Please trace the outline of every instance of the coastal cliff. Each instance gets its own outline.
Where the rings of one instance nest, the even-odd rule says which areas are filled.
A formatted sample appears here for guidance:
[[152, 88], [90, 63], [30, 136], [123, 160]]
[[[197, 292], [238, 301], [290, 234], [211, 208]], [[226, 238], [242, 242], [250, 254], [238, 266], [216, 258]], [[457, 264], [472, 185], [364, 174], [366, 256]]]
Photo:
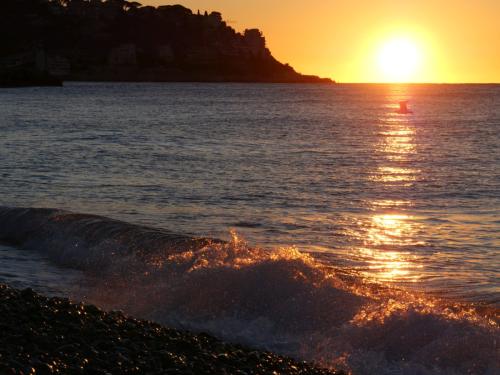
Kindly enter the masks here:
[[180, 5], [144, 6], [139, 3], [121, 0], [4, 0], [0, 6], [0, 33], [2, 41], [0, 52], [0, 78], [11, 83], [19, 71], [35, 71], [62, 80], [105, 81], [138, 81], [239, 82], [329, 83], [333, 80], [298, 73], [290, 66], [277, 61], [267, 47], [263, 34], [257, 29], [248, 29], [241, 33], [237, 32], [224, 21], [220, 12], [194, 12]]

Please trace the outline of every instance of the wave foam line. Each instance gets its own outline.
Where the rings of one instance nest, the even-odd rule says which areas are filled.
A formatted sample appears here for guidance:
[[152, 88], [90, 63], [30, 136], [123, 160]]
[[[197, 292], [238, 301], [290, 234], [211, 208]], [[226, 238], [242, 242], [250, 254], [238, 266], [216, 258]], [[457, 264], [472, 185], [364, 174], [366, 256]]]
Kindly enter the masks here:
[[[121, 309], [136, 316], [150, 319], [179, 328], [210, 332], [224, 339], [252, 345], [309, 360], [358, 375], [373, 374], [466, 374], [491, 375], [500, 373], [498, 310], [479, 309], [471, 305], [450, 302], [416, 293], [367, 282], [361, 278], [340, 276], [331, 265], [323, 265], [312, 256], [291, 248], [281, 248], [270, 251], [249, 246], [234, 234], [231, 242], [200, 240], [91, 215], [74, 214], [58, 210], [4, 209], [0, 210], [0, 239], [40, 248], [50, 252], [55, 259], [77, 261], [88, 269], [103, 263], [108, 265], [91, 276], [91, 287], [85, 291], [85, 299], [107, 309]], [[99, 262], [101, 256], [108, 260]]]

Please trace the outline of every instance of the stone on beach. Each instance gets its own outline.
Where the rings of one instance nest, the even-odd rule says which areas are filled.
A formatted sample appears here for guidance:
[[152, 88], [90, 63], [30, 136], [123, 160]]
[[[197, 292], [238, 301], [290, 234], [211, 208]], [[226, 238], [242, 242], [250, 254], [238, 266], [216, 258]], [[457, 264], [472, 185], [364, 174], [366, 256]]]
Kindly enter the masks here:
[[312, 365], [268, 352], [246, 348], [242, 346], [225, 343], [207, 334], [202, 333], [196, 334], [167, 328], [148, 321], [134, 319], [116, 311], [105, 312], [94, 306], [73, 302], [63, 298], [49, 298], [41, 296], [30, 289], [20, 291], [0, 284], [0, 373], [5, 374], [208, 374], [336, 374], [334, 371], [316, 368]]

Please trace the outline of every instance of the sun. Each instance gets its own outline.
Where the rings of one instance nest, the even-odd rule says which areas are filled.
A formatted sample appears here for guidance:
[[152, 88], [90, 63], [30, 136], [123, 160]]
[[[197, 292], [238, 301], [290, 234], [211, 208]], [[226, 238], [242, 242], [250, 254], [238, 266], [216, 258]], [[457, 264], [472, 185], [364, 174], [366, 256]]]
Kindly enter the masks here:
[[386, 41], [381, 46], [378, 52], [378, 67], [382, 80], [386, 82], [406, 82], [419, 81], [417, 76], [422, 60], [422, 54], [421, 50], [416, 42], [408, 38], [402, 37], [398, 37]]

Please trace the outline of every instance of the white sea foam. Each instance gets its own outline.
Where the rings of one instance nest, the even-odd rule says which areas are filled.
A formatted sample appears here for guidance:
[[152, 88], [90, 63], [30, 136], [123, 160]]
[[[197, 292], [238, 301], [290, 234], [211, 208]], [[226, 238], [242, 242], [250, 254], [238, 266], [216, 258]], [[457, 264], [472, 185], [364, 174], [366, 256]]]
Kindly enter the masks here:
[[55, 262], [83, 269], [88, 275], [84, 289], [74, 291], [74, 297], [84, 299], [108, 309], [121, 309], [131, 314], [161, 322], [176, 327], [209, 332], [228, 340], [266, 348], [358, 374], [497, 374], [500, 370], [498, 344], [500, 336], [494, 310], [480, 309], [471, 305], [452, 303], [416, 293], [372, 283], [355, 276], [343, 276], [330, 265], [326, 266], [312, 256], [291, 248], [268, 250], [249, 246], [234, 233], [231, 242], [189, 239], [155, 230], [91, 215], [77, 215], [60, 211], [27, 209], [1, 209], [0, 214], [0, 239], [12, 241], [45, 251]]
[[90, 295], [90, 300], [112, 308], [120, 308], [135, 314], [178, 327], [210, 332], [229, 340], [250, 344], [315, 361], [326, 366], [345, 369], [357, 374], [461, 374], [466, 373], [493, 374], [499, 371], [498, 343], [499, 335], [498, 326], [491, 316], [483, 316], [469, 306], [445, 303], [435, 299], [377, 285], [364, 285], [361, 280], [343, 280], [309, 256], [292, 249], [269, 251], [248, 248], [243, 244], [234, 242], [227, 244], [212, 244], [200, 249], [158, 259], [147, 272], [139, 275], [132, 281], [128, 278], [109, 279], [104, 289], [97, 287], [97, 295]]

